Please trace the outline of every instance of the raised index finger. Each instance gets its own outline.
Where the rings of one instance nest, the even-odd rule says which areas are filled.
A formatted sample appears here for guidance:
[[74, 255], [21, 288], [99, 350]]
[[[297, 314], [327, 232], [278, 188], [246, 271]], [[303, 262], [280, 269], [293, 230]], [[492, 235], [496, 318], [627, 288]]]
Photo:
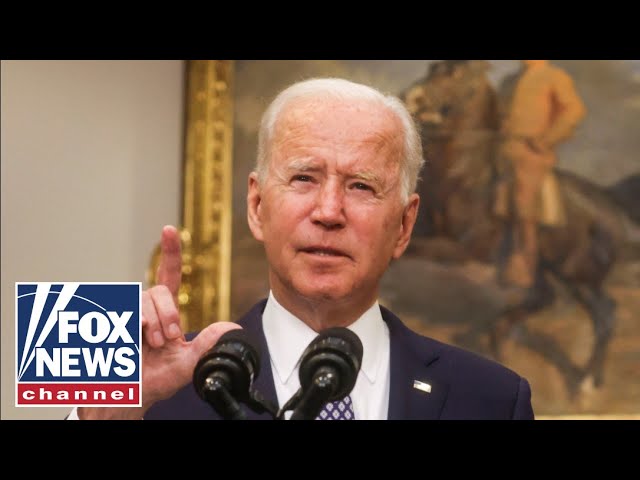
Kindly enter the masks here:
[[177, 298], [181, 280], [182, 263], [180, 238], [178, 230], [171, 225], [163, 227], [161, 238], [161, 256], [159, 265], [156, 274], [156, 283], [168, 287], [174, 298]]

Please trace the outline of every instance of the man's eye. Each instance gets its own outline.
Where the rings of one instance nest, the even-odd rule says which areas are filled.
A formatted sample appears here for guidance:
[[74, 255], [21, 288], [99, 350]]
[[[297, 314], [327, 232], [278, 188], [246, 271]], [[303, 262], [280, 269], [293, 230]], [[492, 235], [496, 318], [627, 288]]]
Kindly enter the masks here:
[[353, 184], [352, 183], [352, 188], [359, 190], [372, 191], [373, 191], [372, 187], [371, 187], [368, 185], [361, 182], [357, 182]]
[[312, 177], [308, 175], [295, 175], [293, 178], [294, 181], [308, 182], [312, 181]]

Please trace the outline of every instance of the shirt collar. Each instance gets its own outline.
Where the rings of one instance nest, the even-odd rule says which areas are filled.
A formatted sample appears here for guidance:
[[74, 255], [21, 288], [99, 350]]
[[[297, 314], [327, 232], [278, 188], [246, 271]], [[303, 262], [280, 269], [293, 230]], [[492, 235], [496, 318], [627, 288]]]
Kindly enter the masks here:
[[[263, 313], [263, 327], [273, 365], [278, 376], [283, 384], [287, 384], [293, 372], [297, 370], [299, 359], [306, 348], [318, 334], [279, 304], [271, 292]], [[363, 345], [363, 356], [361, 369], [370, 383], [375, 383], [379, 364], [383, 360], [379, 354], [385, 337], [385, 326], [377, 300], [359, 319], [348, 327], [359, 337]]]

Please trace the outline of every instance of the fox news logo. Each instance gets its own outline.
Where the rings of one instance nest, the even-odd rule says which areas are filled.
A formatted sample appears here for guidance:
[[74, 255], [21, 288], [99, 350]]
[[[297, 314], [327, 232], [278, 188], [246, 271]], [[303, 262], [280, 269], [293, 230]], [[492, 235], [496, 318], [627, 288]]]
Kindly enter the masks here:
[[141, 406], [141, 318], [140, 307], [141, 283], [16, 283], [16, 406]]

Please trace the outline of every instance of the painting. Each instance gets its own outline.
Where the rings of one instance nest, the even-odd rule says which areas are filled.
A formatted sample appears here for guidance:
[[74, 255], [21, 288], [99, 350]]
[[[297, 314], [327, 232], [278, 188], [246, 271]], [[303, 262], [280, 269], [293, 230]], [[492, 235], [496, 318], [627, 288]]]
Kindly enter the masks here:
[[[400, 316], [409, 327], [423, 334], [476, 352], [499, 361], [528, 379], [532, 386], [534, 408], [538, 416], [597, 415], [637, 415], [640, 409], [640, 254], [640, 61], [608, 60], [552, 60], [546, 65], [558, 80], [526, 73], [525, 61], [482, 60], [462, 61], [423, 60], [381, 61], [264, 61], [234, 61], [233, 101], [232, 248], [229, 316], [239, 318], [258, 300], [268, 295], [267, 266], [261, 244], [252, 238], [246, 220], [247, 176], [254, 167], [259, 119], [269, 101], [284, 87], [300, 79], [322, 76], [340, 76], [368, 84], [401, 97], [413, 113], [420, 128], [427, 162], [419, 187], [422, 199], [420, 215], [409, 249], [384, 275], [379, 300]], [[566, 114], [563, 127], [547, 134], [548, 144], [540, 147], [525, 130], [537, 122], [569, 110], [568, 88], [581, 105], [572, 119]], [[548, 168], [542, 172], [529, 169], [525, 156], [509, 160], [507, 153], [522, 147], [531, 152], [548, 152]], [[521, 247], [527, 266], [508, 279], [510, 260]], [[538, 111], [538, 120], [527, 119], [516, 128], [519, 113]], [[527, 240], [527, 227], [534, 224], [534, 240]], [[513, 108], [516, 97], [525, 106]], [[525, 193], [536, 200], [526, 204]]]

